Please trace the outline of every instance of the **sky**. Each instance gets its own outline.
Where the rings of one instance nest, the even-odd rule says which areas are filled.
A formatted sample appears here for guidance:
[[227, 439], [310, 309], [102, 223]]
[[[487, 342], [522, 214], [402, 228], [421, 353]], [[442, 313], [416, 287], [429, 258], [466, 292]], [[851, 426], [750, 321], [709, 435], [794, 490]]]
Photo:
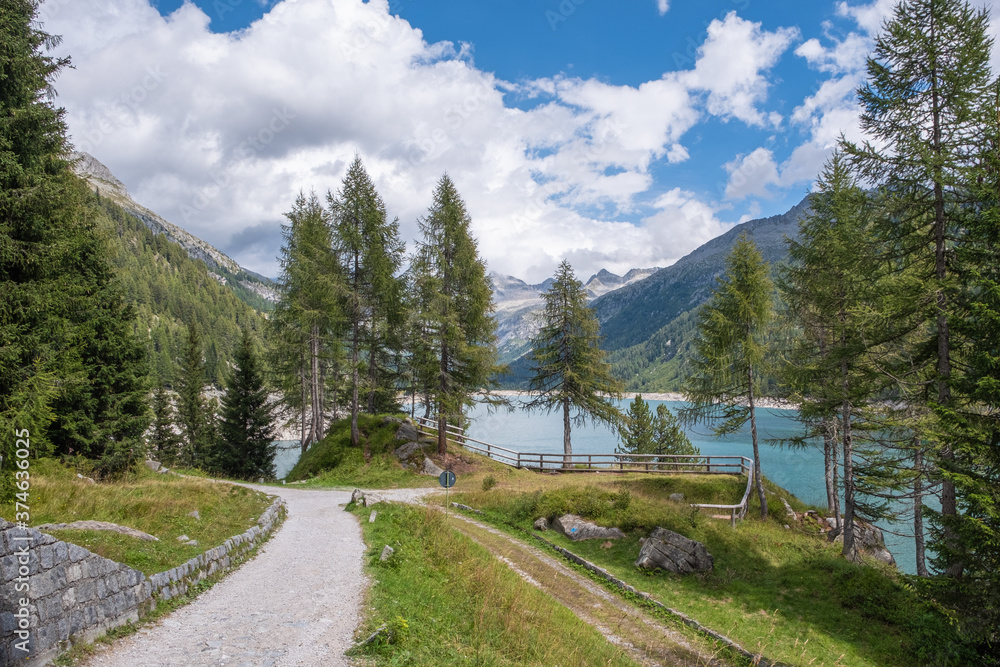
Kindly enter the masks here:
[[336, 195], [353, 156], [360, 156], [411, 252], [440, 177], [447, 172], [466, 202], [480, 251], [490, 270], [538, 284], [567, 258], [583, 281], [603, 268], [616, 273], [669, 264], [741, 222], [783, 213], [806, 196], [840, 136], [862, 140], [855, 97], [874, 38], [895, 5], [889, 0], [699, 0], [511, 0], [501, 3], [429, 0], [45, 0], [38, 14], [45, 31], [63, 37], [55, 52], [73, 59], [54, 84], [74, 145], [110, 167], [136, 201], [216, 246], [246, 267], [275, 278], [286, 213], [299, 192]]

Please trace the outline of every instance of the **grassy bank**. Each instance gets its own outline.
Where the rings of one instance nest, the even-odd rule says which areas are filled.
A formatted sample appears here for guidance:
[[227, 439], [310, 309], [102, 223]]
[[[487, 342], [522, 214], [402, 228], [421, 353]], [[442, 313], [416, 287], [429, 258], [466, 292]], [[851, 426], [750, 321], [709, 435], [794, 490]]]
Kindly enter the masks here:
[[[372, 643], [356, 652], [381, 664], [403, 665], [635, 665], [622, 649], [617, 648], [559, 604], [529, 584], [475, 543], [451, 530], [441, 512], [429, 509], [380, 504], [376, 521], [368, 524], [369, 508], [353, 508], [363, 518], [364, 539], [368, 545], [367, 570], [373, 582], [369, 594], [369, 616], [363, 623], [359, 636], [366, 637], [384, 625], [386, 629]], [[385, 563], [379, 560], [384, 545], [391, 545], [396, 552]]]
[[[81, 546], [104, 557], [123, 563], [148, 575], [170, 569], [244, 531], [253, 525], [272, 500], [264, 494], [242, 487], [168, 475], [158, 475], [143, 468], [125, 480], [113, 483], [91, 484], [77, 477], [75, 470], [64, 467], [54, 460], [44, 459], [32, 462], [29, 498], [30, 525], [35, 526], [46, 523], [70, 523], [80, 520], [105, 521], [137, 529], [157, 537], [159, 542], [149, 542], [107, 531], [79, 530], [50, 531], [58, 538]], [[13, 504], [0, 506], [0, 516], [14, 518]], [[184, 534], [198, 542], [197, 546], [182, 544], [176, 538]], [[201, 518], [189, 516], [195, 510]]]
[[[766, 657], [795, 665], [857, 665], [861, 666], [963, 664], [955, 636], [945, 618], [922, 602], [896, 570], [870, 563], [859, 566], [840, 557], [839, 547], [796, 526], [785, 529], [785, 519], [746, 519], [735, 527], [690, 508], [689, 503], [735, 502], [723, 479], [737, 482], [737, 478], [662, 477], [562, 476], [527, 484], [526, 480], [500, 481], [491, 490], [478, 489], [455, 495], [458, 501], [486, 511], [498, 525], [510, 523], [527, 531], [538, 516], [552, 517], [571, 511], [601, 524], [625, 529], [627, 538], [611, 542], [600, 540], [573, 542], [548, 530], [543, 537], [605, 568], [627, 582]], [[650, 573], [633, 567], [644, 537], [659, 525], [704, 543], [715, 560], [711, 573], [681, 577], [664, 572]], [[671, 502], [670, 493], [685, 492], [685, 502]], [[785, 493], [772, 485], [773, 502], [780, 507], [777, 495]], [[802, 507], [800, 502], [786, 495], [792, 506]]]

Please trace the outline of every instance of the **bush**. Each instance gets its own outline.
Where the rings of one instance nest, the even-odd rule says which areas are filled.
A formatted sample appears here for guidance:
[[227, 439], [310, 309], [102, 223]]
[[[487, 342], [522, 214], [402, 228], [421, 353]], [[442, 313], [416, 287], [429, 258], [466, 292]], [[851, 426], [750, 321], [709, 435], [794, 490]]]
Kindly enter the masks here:
[[485, 492], [490, 490], [496, 486], [497, 482], [496, 478], [492, 475], [489, 475], [483, 479], [482, 484], [482, 490]]

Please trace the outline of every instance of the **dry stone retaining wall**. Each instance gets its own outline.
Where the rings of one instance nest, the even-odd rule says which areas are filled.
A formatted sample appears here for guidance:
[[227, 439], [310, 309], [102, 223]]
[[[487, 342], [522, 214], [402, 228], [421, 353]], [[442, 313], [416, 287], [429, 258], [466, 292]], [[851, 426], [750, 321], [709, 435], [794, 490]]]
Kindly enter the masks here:
[[274, 529], [285, 503], [279, 497], [262, 515], [255, 526], [173, 569], [146, 577], [143, 573], [31, 528], [21, 528], [0, 518], [0, 667], [43, 665], [64, 648], [67, 641], [90, 641], [117, 626], [136, 621], [154, 608], [158, 599], [168, 599], [183, 594], [193, 585], [211, 575], [224, 572], [240, 561], [240, 557], [263, 541]]

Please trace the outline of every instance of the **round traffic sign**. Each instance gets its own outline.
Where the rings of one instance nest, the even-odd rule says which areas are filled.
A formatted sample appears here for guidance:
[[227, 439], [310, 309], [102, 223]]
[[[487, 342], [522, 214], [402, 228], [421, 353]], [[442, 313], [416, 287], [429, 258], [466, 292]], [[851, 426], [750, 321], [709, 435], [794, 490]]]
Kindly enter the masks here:
[[450, 471], [443, 471], [439, 476], [439, 481], [442, 487], [447, 489], [453, 487], [456, 481], [456, 477], [454, 473]]

